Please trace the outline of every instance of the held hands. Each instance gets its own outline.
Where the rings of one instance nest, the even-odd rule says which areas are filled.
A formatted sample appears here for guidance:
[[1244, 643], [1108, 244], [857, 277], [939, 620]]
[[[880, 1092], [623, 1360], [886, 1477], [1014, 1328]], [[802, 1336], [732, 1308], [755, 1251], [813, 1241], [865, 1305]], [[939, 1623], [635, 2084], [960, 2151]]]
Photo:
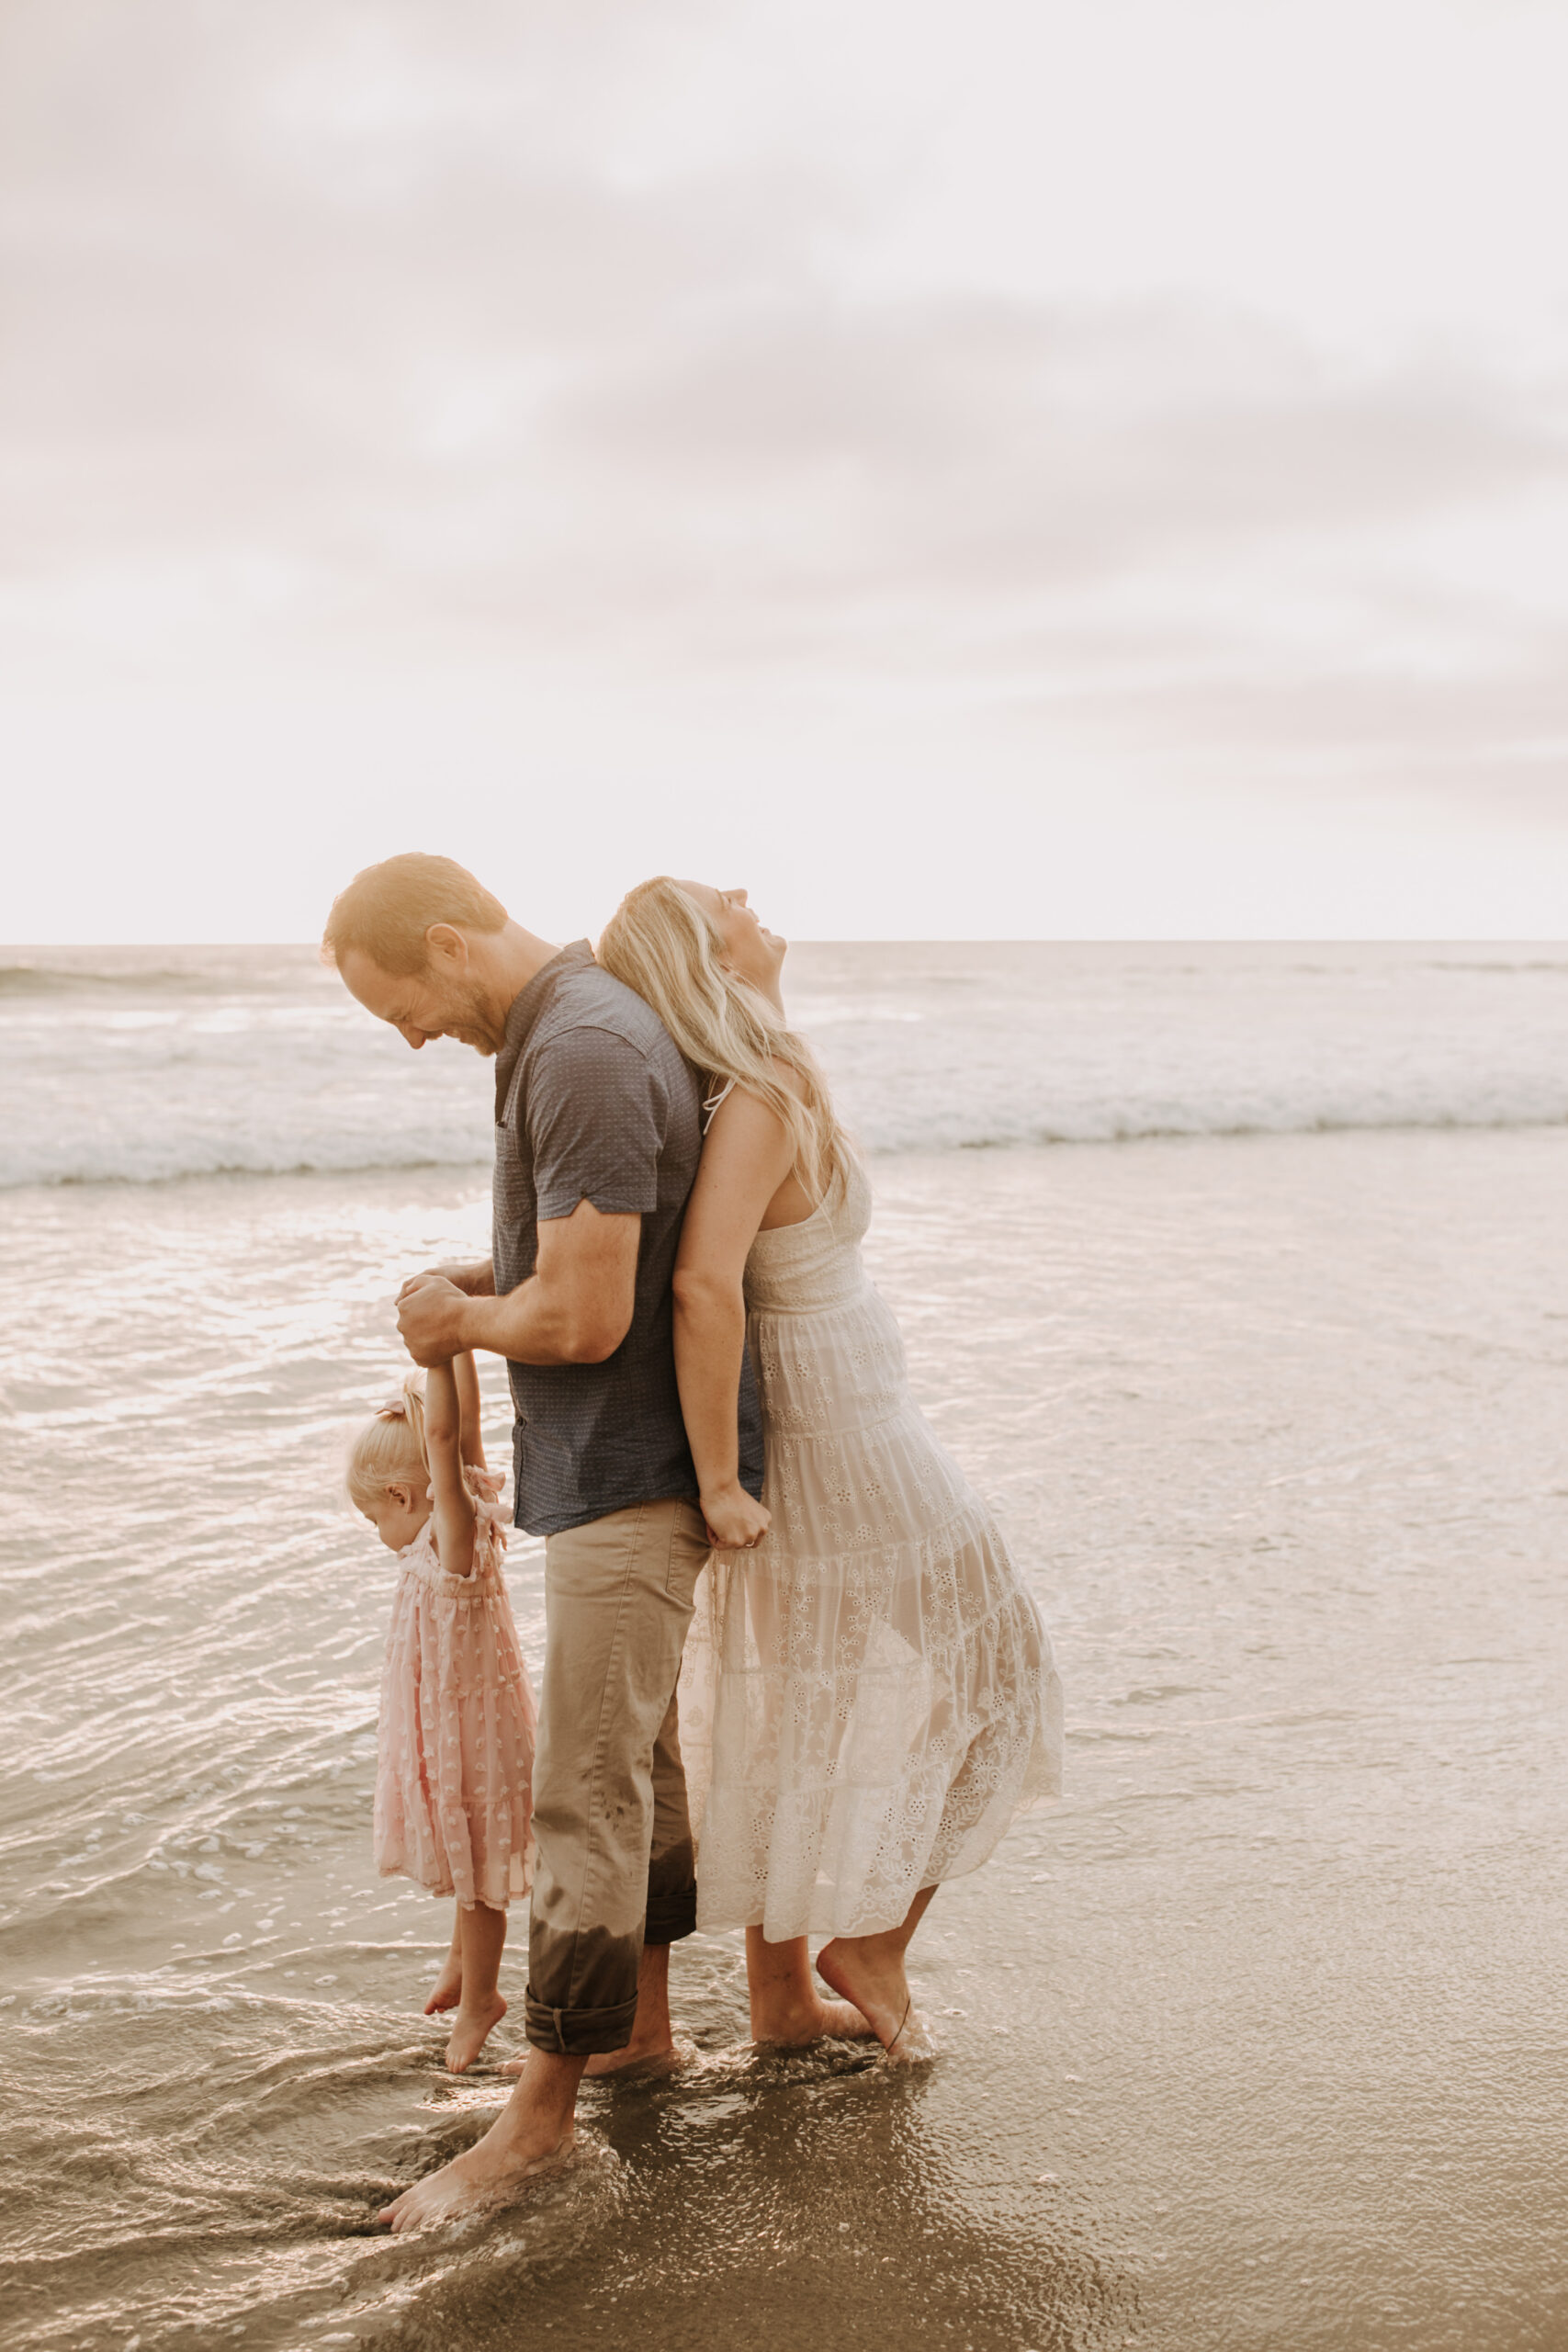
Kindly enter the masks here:
[[461, 1326], [468, 1294], [443, 1274], [433, 1272], [412, 1277], [400, 1293], [397, 1310], [400, 1334], [413, 1362], [425, 1367], [446, 1363], [464, 1351], [468, 1343]]
[[737, 1483], [701, 1496], [700, 1504], [710, 1543], [717, 1549], [752, 1549], [771, 1526], [771, 1513]]
[[405, 1282], [400, 1294], [400, 1299], [418, 1284], [434, 1277], [446, 1281], [468, 1296], [493, 1295], [493, 1272], [491, 1261], [446, 1262], [422, 1271]]

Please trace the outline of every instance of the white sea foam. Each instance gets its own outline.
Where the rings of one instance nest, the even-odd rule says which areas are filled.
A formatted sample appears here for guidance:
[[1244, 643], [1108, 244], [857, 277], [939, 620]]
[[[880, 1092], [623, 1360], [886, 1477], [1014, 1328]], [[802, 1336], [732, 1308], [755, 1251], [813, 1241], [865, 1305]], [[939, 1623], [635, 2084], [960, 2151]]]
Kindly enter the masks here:
[[[805, 944], [787, 967], [792, 1012], [817, 1040], [849, 1119], [873, 1153], [1097, 1141], [1161, 1135], [1384, 1127], [1536, 1125], [1568, 1121], [1568, 951], [1519, 947]], [[7, 1073], [0, 1184], [159, 1181], [197, 1174], [483, 1164], [491, 1152], [489, 1072], [446, 1044], [412, 1058], [399, 1038], [366, 1016], [307, 948], [9, 951], [0, 968], [0, 1059]]]

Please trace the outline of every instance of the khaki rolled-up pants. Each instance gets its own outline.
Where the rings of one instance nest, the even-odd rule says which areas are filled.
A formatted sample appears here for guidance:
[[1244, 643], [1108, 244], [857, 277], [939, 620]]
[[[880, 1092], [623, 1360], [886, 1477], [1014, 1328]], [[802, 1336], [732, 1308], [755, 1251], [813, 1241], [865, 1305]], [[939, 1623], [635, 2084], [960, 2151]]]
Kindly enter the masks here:
[[624, 2048], [632, 2036], [642, 1945], [673, 1942], [695, 1927], [694, 1858], [679, 1740], [676, 1690], [697, 1576], [709, 1552], [700, 1511], [688, 1499], [668, 1498], [637, 1505], [546, 1539], [547, 1642], [533, 1790], [537, 1860], [532, 1899], [525, 2031], [535, 2047], [581, 2057]]

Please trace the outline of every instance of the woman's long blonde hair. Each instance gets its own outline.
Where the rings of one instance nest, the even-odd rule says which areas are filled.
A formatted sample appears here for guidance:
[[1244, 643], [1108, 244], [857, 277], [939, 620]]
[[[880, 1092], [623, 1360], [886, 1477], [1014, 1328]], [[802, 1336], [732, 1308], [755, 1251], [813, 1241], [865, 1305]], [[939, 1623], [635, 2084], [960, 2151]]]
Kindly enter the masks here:
[[[820, 1204], [852, 1155], [812, 1050], [758, 989], [723, 964], [724, 944], [709, 914], [678, 881], [660, 875], [629, 891], [601, 936], [596, 954], [601, 966], [637, 993], [655, 1012], [683, 1056], [720, 1089], [730, 1083], [766, 1102], [786, 1127], [794, 1146], [793, 1170], [812, 1199]], [[801, 1093], [782, 1080], [773, 1065], [781, 1062], [799, 1078]]]

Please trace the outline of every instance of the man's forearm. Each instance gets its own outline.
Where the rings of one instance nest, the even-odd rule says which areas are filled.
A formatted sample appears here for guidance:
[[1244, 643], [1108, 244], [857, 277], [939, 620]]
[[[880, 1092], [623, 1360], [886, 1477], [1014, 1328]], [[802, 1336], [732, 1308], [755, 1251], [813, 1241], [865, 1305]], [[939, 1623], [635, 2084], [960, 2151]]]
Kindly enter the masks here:
[[458, 1314], [464, 1346], [495, 1353], [519, 1363], [542, 1366], [604, 1361], [620, 1340], [586, 1320], [578, 1304], [533, 1276], [506, 1295], [470, 1295]]
[[470, 1297], [493, 1297], [495, 1294], [493, 1261], [488, 1260], [436, 1269]]

